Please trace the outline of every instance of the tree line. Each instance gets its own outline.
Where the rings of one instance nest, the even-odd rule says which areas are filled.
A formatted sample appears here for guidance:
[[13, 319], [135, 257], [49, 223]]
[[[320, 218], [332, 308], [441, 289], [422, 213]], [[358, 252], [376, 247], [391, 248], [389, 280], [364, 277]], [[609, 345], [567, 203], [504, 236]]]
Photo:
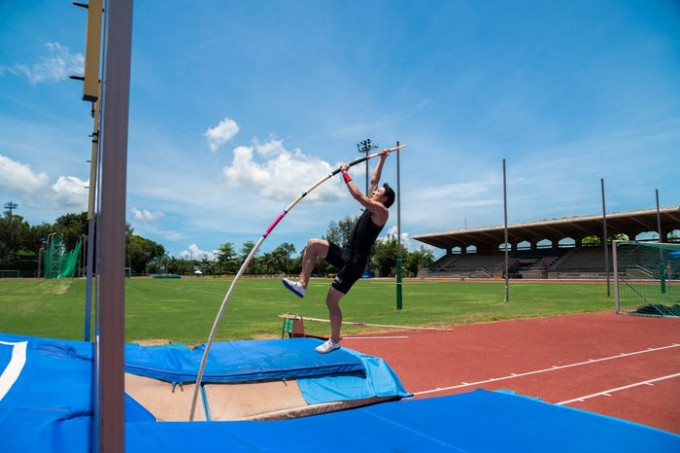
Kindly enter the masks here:
[[[47, 249], [50, 235], [57, 235], [62, 238], [66, 250], [73, 250], [78, 241], [83, 241], [83, 251], [87, 237], [88, 228], [87, 213], [69, 213], [59, 217], [51, 224], [30, 225], [22, 216], [6, 211], [0, 219], [0, 270], [17, 270], [24, 276], [37, 276], [39, 256]], [[163, 245], [136, 234], [129, 223], [126, 227], [126, 265], [133, 275], [166, 274], [191, 275], [195, 274], [212, 275], [235, 274], [255, 245], [254, 241], [245, 241], [239, 249], [233, 242], [224, 242], [212, 257], [207, 254], [198, 258], [186, 258], [170, 256]], [[294, 275], [300, 273], [303, 250], [297, 251], [293, 244], [285, 242], [268, 252], [256, 254], [246, 270], [248, 274], [274, 275], [283, 274]], [[372, 275], [388, 276], [394, 275], [399, 241], [394, 235], [377, 241], [373, 248], [368, 268]], [[426, 266], [434, 262], [433, 253], [423, 246], [411, 252], [402, 246], [402, 266], [404, 276], [416, 276], [419, 266]], [[345, 243], [356, 220], [348, 216], [337, 222], [331, 221], [323, 238], [341, 245]], [[338, 270], [319, 259], [315, 271], [316, 275], [325, 276], [334, 274]], [[86, 264], [81, 260], [81, 273]]]

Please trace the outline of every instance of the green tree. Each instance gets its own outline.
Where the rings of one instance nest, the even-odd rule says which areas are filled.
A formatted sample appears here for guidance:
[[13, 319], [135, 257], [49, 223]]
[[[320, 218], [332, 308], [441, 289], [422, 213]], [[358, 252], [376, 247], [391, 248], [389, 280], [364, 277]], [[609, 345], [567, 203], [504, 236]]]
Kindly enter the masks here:
[[419, 266], [429, 266], [434, 260], [434, 255], [432, 251], [424, 246], [421, 246], [420, 248], [414, 251], [406, 251], [404, 258], [403, 257], [404, 268], [408, 276], [417, 276]]
[[165, 254], [165, 248], [161, 245], [155, 242], [132, 233], [127, 239], [126, 262], [130, 266], [133, 273], [138, 274], [144, 274], [147, 270], [147, 266], [153, 261], [162, 258]]
[[19, 238], [21, 234], [20, 231], [25, 223], [22, 216], [14, 214], [10, 215], [9, 210], [6, 210], [2, 218], [0, 218], [0, 260], [10, 261], [15, 253], [21, 248]]
[[285, 242], [275, 248], [271, 253], [271, 260], [273, 273], [285, 273], [287, 274], [292, 272], [292, 266], [293, 262], [291, 255], [295, 253], [295, 248], [293, 244]]
[[233, 273], [237, 272], [239, 266], [236, 252], [234, 246], [233, 242], [226, 242], [221, 245], [216, 253], [217, 257], [217, 261], [216, 266], [217, 272], [222, 273]]
[[241, 261], [245, 260], [255, 246], [255, 242], [248, 240], [243, 243], [239, 254], [239, 258]]
[[207, 254], [204, 254], [202, 259], [199, 264], [196, 265], [196, 268], [200, 270], [204, 274], [208, 275], [212, 275], [216, 273], [216, 262], [213, 260], [209, 260]]
[[166, 263], [166, 272], [170, 274], [188, 275], [193, 273], [193, 264], [191, 260], [186, 260], [175, 257], [170, 257]]
[[342, 246], [348, 241], [351, 232], [354, 225], [360, 216], [346, 216], [338, 222], [332, 221], [330, 223], [324, 239], [337, 245]]
[[392, 269], [396, 267], [397, 245], [397, 239], [395, 235], [390, 235], [384, 240], [380, 240], [376, 241], [373, 255], [371, 263], [373, 269], [378, 269], [381, 276], [385, 276], [392, 275]]
[[83, 235], [87, 235], [88, 229], [87, 212], [78, 213], [69, 213], [57, 218], [54, 225], [54, 232], [62, 236], [65, 245], [67, 250], [73, 250], [75, 247], [77, 242], [80, 241]]
[[599, 236], [593, 235], [592, 236], [588, 236], [584, 237], [581, 241], [582, 246], [588, 247], [601, 245], [601, 239]]
[[22, 246], [27, 250], [33, 251], [37, 253], [39, 250], [47, 245], [47, 239], [49, 235], [52, 231], [52, 226], [46, 223], [41, 224], [36, 226], [31, 226], [25, 238], [24, 238]]
[[14, 214], [10, 216], [9, 211], [5, 211], [4, 215], [0, 220], [0, 266], [7, 267], [15, 269], [24, 268], [15, 262], [18, 255], [25, 257], [37, 254], [39, 247], [35, 248], [29, 247], [30, 243], [30, 226], [28, 222], [24, 221], [22, 216]]

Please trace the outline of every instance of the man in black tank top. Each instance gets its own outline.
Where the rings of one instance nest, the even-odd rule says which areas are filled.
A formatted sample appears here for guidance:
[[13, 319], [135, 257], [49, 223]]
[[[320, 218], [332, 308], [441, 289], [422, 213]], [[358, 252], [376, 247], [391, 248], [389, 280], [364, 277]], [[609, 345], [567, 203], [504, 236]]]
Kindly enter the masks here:
[[379, 161], [371, 176], [369, 194], [363, 194], [348, 174], [349, 165], [343, 164], [341, 173], [351, 194], [365, 209], [354, 226], [344, 248], [323, 239], [310, 239], [307, 243], [303, 256], [302, 269], [299, 281], [294, 282], [284, 278], [283, 285], [299, 297], [304, 297], [309, 279], [318, 256], [339, 269], [325, 300], [329, 310], [331, 333], [329, 340], [316, 348], [319, 353], [327, 353], [341, 347], [341, 337], [342, 313], [339, 307], [339, 301], [363, 274], [371, 248], [389, 218], [388, 208], [394, 203], [395, 192], [386, 183], [378, 187], [384, 163], [389, 153], [385, 150], [379, 156]]

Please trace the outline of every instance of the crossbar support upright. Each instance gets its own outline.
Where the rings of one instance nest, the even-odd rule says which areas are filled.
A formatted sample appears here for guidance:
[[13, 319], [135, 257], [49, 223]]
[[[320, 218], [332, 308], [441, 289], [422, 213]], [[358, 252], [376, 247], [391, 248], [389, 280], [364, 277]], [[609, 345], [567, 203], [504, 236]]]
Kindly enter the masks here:
[[101, 259], [99, 285], [100, 324], [96, 343], [98, 362], [98, 381], [96, 398], [95, 431], [98, 436], [94, 446], [96, 452], [110, 453], [123, 453], [125, 449], [124, 398], [124, 359], [125, 323], [124, 319], [125, 297], [125, 217], [130, 80], [132, 30], [132, 0], [107, 1], [106, 7], [104, 75], [103, 80], [103, 96], [100, 137], [102, 150], [101, 169], [101, 212], [97, 235]]

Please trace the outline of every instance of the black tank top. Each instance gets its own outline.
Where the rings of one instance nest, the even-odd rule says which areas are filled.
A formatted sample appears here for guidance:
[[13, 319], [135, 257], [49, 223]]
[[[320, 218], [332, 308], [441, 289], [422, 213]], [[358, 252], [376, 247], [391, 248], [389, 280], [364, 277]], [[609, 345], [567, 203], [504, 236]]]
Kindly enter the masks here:
[[352, 260], [356, 261], [368, 257], [371, 248], [373, 244], [382, 230], [384, 226], [378, 226], [371, 220], [371, 211], [365, 210], [356, 223], [350, 234], [344, 249], [343, 259], [346, 261]]

